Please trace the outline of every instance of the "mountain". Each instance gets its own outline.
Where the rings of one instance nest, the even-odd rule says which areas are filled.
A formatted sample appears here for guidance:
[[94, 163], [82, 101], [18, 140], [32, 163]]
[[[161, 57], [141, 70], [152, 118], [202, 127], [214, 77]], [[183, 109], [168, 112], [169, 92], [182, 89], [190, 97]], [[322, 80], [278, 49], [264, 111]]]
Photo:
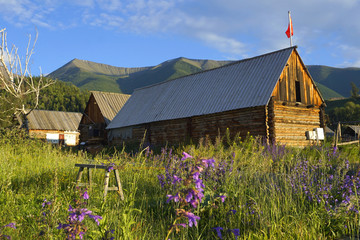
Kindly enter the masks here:
[[116, 67], [84, 60], [75, 59], [66, 64], [48, 75], [51, 78], [67, 82], [71, 82], [82, 89], [115, 92], [120, 92], [130, 94], [137, 88], [149, 85], [201, 71], [222, 66], [231, 62], [231, 61], [197, 60], [180, 57], [175, 59], [166, 61], [158, 65], [149, 67], [130, 68]]
[[133, 73], [146, 70], [150, 68], [128, 68], [116, 67], [104, 64], [84, 60], [74, 59], [73, 60], [56, 70], [48, 75], [48, 77], [66, 82], [70, 82], [82, 89], [103, 91], [116, 92], [121, 92], [120, 88], [116, 81], [120, 77], [124, 77], [128, 76]]
[[337, 92], [314, 80], [316, 85], [319, 89], [324, 99], [328, 100], [329, 99], [337, 99], [344, 98], [344, 96], [343, 96]]
[[[75, 59], [49, 74], [49, 77], [66, 82], [70, 82], [82, 89], [115, 92], [120, 92], [130, 94], [137, 88], [176, 78], [201, 71], [222, 66], [232, 61], [198, 60], [181, 57], [175, 59], [169, 60], [155, 66], [132, 68], [117, 67], [99, 63], [83, 60]], [[325, 99], [341, 98], [350, 96], [351, 87], [350, 83], [353, 82], [360, 88], [360, 68], [338, 68], [316, 65], [307, 66], [310, 73]]]
[[354, 82], [356, 86], [360, 87], [360, 68], [337, 68], [325, 66], [317, 65], [311, 65], [307, 66], [310, 73], [313, 78], [316, 82], [321, 84], [332, 90], [345, 97], [349, 97], [351, 89], [351, 82]]

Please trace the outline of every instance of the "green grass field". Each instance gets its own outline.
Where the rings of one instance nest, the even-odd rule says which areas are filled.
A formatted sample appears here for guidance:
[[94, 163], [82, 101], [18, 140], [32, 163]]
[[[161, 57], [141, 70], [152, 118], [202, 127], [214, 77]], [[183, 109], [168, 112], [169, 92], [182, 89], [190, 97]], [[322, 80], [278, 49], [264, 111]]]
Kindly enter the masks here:
[[[189, 145], [172, 149], [168, 148], [156, 153], [147, 148], [142, 148], [134, 154], [123, 151], [109, 151], [96, 156], [89, 156], [84, 153], [69, 149], [64, 149], [39, 141], [28, 139], [25, 134], [3, 132], [0, 138], [0, 239], [6, 239], [5, 235], [15, 239], [80, 239], [80, 235], [85, 239], [249, 239], [354, 239], [359, 236], [360, 224], [358, 192], [360, 188], [359, 171], [359, 146], [335, 149], [328, 145], [311, 147], [304, 149], [287, 148], [282, 146], [267, 146], [252, 138], [212, 143], [203, 142], [196, 145]], [[90, 158], [95, 163], [109, 166], [113, 163], [124, 167], [119, 171], [125, 197], [125, 201], [120, 201], [116, 192], [109, 192], [105, 201], [103, 199], [104, 170], [98, 169], [93, 172], [91, 188], [79, 189], [74, 186], [78, 170], [74, 163], [89, 163]], [[190, 154], [186, 159], [183, 152]], [[99, 226], [95, 220], [99, 220]]]

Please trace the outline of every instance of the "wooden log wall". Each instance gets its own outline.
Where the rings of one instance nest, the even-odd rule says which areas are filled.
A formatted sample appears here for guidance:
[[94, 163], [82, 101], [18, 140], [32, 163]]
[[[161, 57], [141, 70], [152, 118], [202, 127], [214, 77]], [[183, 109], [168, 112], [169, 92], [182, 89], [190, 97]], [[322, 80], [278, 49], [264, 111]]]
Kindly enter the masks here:
[[91, 95], [89, 99], [89, 101], [84, 112], [84, 115], [82, 119], [81, 120], [80, 124], [88, 125], [89, 124], [100, 123], [104, 123], [105, 125], [105, 121], [100, 109], [97, 104], [93, 95]]
[[306, 139], [306, 131], [313, 131], [313, 129], [321, 127], [320, 116], [320, 108], [309, 108], [305, 106], [295, 105], [283, 105], [283, 101], [274, 101], [273, 105], [269, 105], [269, 122], [271, 122], [270, 133], [270, 139], [274, 139], [277, 144], [285, 144], [291, 146], [306, 146], [312, 143]]
[[[300, 58], [298, 54], [294, 50], [286, 65], [272, 94], [275, 100], [279, 101], [292, 102], [298, 102], [307, 106], [310, 105], [321, 106], [323, 103], [322, 99], [318, 91]], [[297, 101], [296, 92], [296, 83], [300, 88], [299, 90], [300, 94], [301, 101]]]
[[[106, 142], [107, 140], [107, 131], [105, 130], [106, 126], [105, 120], [101, 112], [99, 107], [96, 102], [94, 96], [91, 94], [83, 116], [80, 123], [79, 127], [80, 133], [81, 131], [80, 140], [81, 142], [85, 142], [91, 140], [95, 138], [97, 139], [101, 138], [102, 140], [98, 142]], [[89, 129], [90, 125], [92, 129], [96, 129], [99, 130], [99, 135], [101, 136], [92, 136], [92, 133], [94, 133], [94, 131]]]
[[[145, 141], [153, 145], [176, 144], [187, 142], [191, 139], [195, 144], [202, 138], [208, 137], [213, 141], [219, 136], [225, 136], [227, 129], [229, 129], [230, 137], [234, 138], [238, 133], [243, 139], [248, 135], [267, 137], [267, 128], [265, 124], [266, 112], [265, 106], [261, 106], [259, 107], [247, 108], [219, 113], [180, 119], [170, 120], [151, 123], [133, 127], [131, 139], [124, 139], [125, 142], [141, 142], [146, 131]], [[114, 139], [110, 144], [120, 144], [122, 140], [118, 139]]]
[[[83, 142], [90, 141], [94, 141], [94, 139], [97, 139], [99, 143], [103, 142], [107, 142], [107, 132], [105, 123], [89, 124], [91, 123], [87, 124], [81, 124], [79, 125], [80, 137], [80, 141]], [[94, 136], [95, 132], [97, 133], [97, 136]]]
[[225, 136], [227, 129], [229, 129], [230, 137], [233, 138], [238, 134], [244, 139], [247, 135], [266, 137], [267, 133], [267, 129], [265, 124], [266, 120], [266, 115], [265, 106], [257, 107], [247, 108], [230, 111], [208, 115], [202, 116], [197, 116], [192, 118], [191, 137], [195, 143], [202, 138], [208, 135], [211, 140], [215, 140], [217, 136]]

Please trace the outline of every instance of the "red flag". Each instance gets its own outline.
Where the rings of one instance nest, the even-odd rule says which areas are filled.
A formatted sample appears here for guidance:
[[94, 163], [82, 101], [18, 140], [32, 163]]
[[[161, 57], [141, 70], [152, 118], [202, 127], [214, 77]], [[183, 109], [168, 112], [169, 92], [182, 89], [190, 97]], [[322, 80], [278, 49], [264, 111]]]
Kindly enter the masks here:
[[289, 23], [287, 31], [285, 32], [288, 38], [291, 38], [289, 37], [293, 36], [293, 27], [291, 17], [289, 13]]

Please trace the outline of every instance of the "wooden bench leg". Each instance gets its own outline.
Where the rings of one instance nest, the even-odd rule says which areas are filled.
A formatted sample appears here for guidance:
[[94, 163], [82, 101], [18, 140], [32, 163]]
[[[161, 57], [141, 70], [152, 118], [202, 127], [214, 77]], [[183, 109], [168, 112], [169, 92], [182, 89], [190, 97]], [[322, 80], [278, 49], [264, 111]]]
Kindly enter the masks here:
[[118, 193], [121, 200], [124, 200], [124, 196], [121, 183], [120, 180], [120, 178], [119, 171], [116, 169], [112, 171], [114, 171], [115, 177], [116, 183], [115, 181], [116, 186], [114, 187], [109, 187], [110, 174], [111, 173], [107, 171], [105, 172], [104, 189], [104, 201], [106, 198], [106, 194], [107, 196], [108, 191], [112, 191], [116, 190]]
[[92, 183], [91, 179], [92, 175], [92, 171], [91, 168], [88, 168], [88, 177], [89, 189], [91, 187]]
[[79, 186], [81, 181], [82, 174], [84, 169], [84, 167], [80, 167], [79, 170], [76, 181], [76, 185]]
[[118, 189], [118, 193], [122, 201], [123, 199], [124, 201], [124, 196], [121, 183], [120, 180], [119, 172], [118, 169], [115, 169], [114, 172], [116, 180], [116, 182]]
[[108, 186], [109, 182], [110, 172], [106, 171], [105, 174], [104, 189], [104, 200], [105, 200], [108, 190]]

